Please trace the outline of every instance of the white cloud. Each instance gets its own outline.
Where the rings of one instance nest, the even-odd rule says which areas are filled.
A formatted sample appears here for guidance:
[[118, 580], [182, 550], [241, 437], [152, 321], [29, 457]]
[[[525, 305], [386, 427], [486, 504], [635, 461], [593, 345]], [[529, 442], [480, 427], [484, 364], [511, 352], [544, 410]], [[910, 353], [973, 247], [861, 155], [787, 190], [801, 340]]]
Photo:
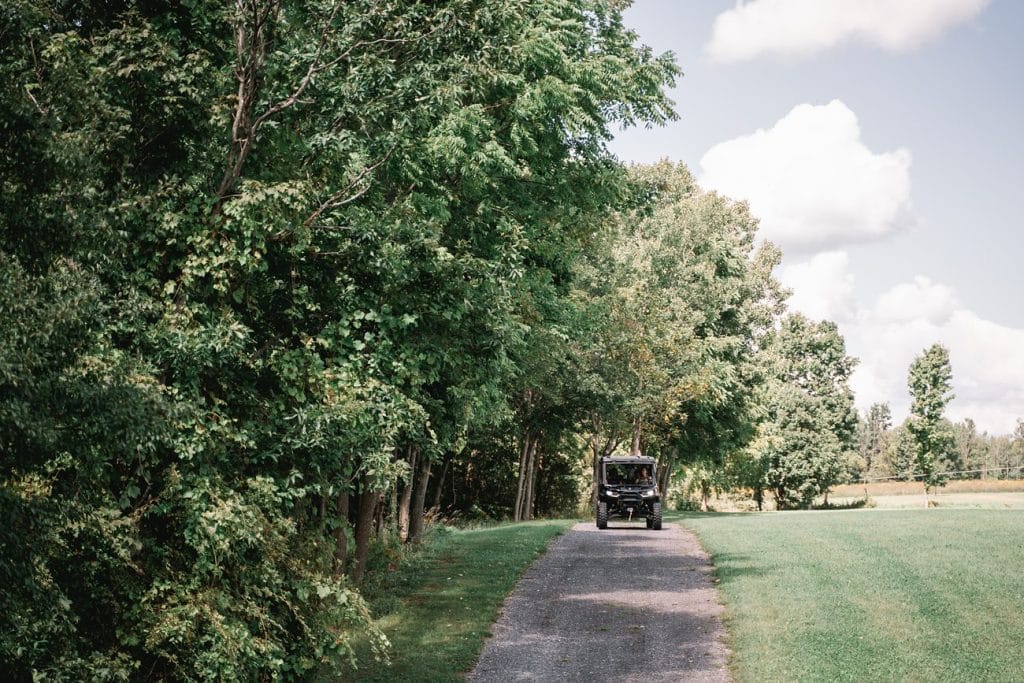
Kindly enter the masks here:
[[914, 222], [910, 199], [910, 152], [904, 149], [875, 154], [861, 142], [857, 117], [842, 101], [834, 100], [826, 105], [799, 104], [773, 127], [715, 145], [701, 159], [700, 185], [728, 196], [749, 201], [752, 211], [761, 221], [761, 236], [779, 244], [785, 252], [834, 249], [846, 244], [876, 240]]
[[949, 287], [933, 283], [927, 277], [918, 276], [910, 283], [899, 284], [880, 297], [875, 308], [875, 315], [882, 321], [893, 323], [905, 322], [922, 319], [935, 324], [942, 324], [948, 321], [959, 305], [953, 290]]
[[845, 252], [834, 251], [818, 254], [806, 262], [783, 266], [777, 274], [778, 279], [783, 285], [792, 290], [792, 295], [788, 301], [791, 310], [798, 311], [813, 319], [826, 319], [838, 322], [851, 320], [855, 317], [857, 308], [853, 292], [854, 277], [849, 272], [849, 258]]
[[753, 0], [739, 3], [735, 8], [722, 13], [715, 20], [711, 39], [704, 51], [717, 62], [733, 62], [751, 59], [765, 53], [791, 57], [805, 57], [816, 54], [848, 41], [860, 41], [894, 51], [909, 50], [936, 38], [949, 29], [978, 15], [990, 0]]
[[906, 381], [911, 362], [934, 342], [949, 348], [955, 397], [946, 410], [947, 417], [958, 422], [970, 416], [981, 429], [995, 434], [1012, 433], [1018, 418], [1024, 418], [1024, 329], [1010, 328], [981, 318], [961, 305], [953, 289], [920, 276], [897, 285], [880, 295], [874, 303], [863, 307], [853, 299], [854, 283], [844, 252], [821, 254], [806, 262], [782, 268], [778, 277], [795, 291], [789, 307], [817, 319], [836, 320], [846, 340], [848, 353], [861, 359], [850, 382], [862, 412], [875, 402], [889, 402], [897, 422], [905, 418], [911, 403]]
[[949, 349], [953, 375], [953, 389], [956, 396], [946, 410], [947, 417], [956, 421], [970, 417], [984, 430], [994, 433], [1011, 433], [1018, 418], [1024, 418], [1024, 329], [1013, 329], [985, 320], [968, 310], [958, 309], [940, 323], [923, 317], [898, 321], [878, 316], [877, 308], [859, 321], [849, 334], [851, 348], [860, 354], [861, 362], [851, 382], [862, 410], [874, 402], [888, 401], [893, 405], [894, 413], [902, 418], [908, 412], [910, 400], [906, 384], [907, 373], [912, 360], [933, 343], [941, 343]]

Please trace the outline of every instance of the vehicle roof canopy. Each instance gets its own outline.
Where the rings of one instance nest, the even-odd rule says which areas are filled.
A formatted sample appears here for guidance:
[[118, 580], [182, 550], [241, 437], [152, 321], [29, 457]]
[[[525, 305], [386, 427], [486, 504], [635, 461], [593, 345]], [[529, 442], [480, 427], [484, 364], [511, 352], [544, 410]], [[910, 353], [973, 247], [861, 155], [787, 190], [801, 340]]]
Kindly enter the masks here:
[[652, 465], [656, 462], [654, 458], [645, 456], [623, 456], [606, 456], [602, 458], [602, 463], [609, 464], [637, 464]]

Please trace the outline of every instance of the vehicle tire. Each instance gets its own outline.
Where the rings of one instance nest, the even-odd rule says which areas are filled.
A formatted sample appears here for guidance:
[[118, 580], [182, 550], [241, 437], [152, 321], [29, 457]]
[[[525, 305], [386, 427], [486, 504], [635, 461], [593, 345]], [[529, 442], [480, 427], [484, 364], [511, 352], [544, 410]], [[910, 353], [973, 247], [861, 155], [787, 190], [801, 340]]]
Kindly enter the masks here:
[[602, 529], [607, 528], [608, 514], [608, 507], [606, 502], [598, 502], [597, 508], [596, 523], [597, 528]]
[[652, 516], [649, 518], [652, 530], [662, 530], [662, 515], [660, 502], [652, 503]]

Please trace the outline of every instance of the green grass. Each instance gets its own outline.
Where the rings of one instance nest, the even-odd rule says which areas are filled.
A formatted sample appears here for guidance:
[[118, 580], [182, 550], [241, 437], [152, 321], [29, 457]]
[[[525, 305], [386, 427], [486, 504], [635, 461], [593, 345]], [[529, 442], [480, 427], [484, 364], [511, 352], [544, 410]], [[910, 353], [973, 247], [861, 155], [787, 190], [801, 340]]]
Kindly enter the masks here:
[[684, 515], [680, 521], [695, 532], [712, 555], [727, 611], [733, 671], [738, 681], [904, 681], [1024, 681], [1024, 512], [1016, 510], [918, 510], [900, 511], [843, 511], [792, 513]]
[[392, 645], [390, 666], [374, 663], [364, 652], [359, 669], [350, 678], [354, 681], [457, 681], [475, 662], [503, 601], [527, 567], [542, 553], [552, 539], [575, 523], [567, 520], [546, 520], [467, 530], [452, 530], [433, 535], [425, 551], [391, 572], [384, 571], [384, 579], [367, 587], [366, 592], [373, 610]]

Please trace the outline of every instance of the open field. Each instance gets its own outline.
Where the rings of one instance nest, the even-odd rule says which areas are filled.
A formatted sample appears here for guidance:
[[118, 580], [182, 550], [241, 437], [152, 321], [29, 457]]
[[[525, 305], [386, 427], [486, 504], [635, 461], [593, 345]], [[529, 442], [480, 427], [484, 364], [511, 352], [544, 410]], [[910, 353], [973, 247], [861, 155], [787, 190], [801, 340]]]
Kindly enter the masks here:
[[1024, 573], [1023, 512], [1014, 510], [955, 510], [939, 508], [901, 511], [869, 510], [744, 514], [686, 514], [680, 521], [697, 532], [716, 565], [734, 655], [732, 665], [738, 681], [823, 680], [1024, 681]]
[[[939, 492], [928, 496], [929, 505], [935, 507], [971, 508], [990, 509], [1024, 509], [1024, 492], [1002, 492], [952, 493]], [[924, 508], [925, 502], [924, 493], [912, 494], [879, 495], [870, 497], [869, 506], [881, 509], [895, 509]], [[840, 505], [861, 499], [863, 496], [846, 497], [830, 495], [829, 500], [831, 504]]]
[[[921, 493], [923, 489], [923, 483], [916, 481], [886, 481], [863, 484], [848, 484], [832, 487], [833, 495], [840, 496], [861, 496], [865, 495], [873, 496], [912, 495]], [[958, 493], [987, 493], [1024, 492], [1024, 480], [1016, 480], [1010, 479], [1002, 480], [990, 479], [988, 480], [952, 480], [938, 490], [939, 494]]]
[[[1024, 509], [1024, 480], [955, 480], [928, 494], [930, 505], [937, 507], [999, 509]], [[925, 502], [923, 483], [915, 481], [889, 481], [864, 484], [838, 485], [831, 490], [828, 497], [829, 504], [835, 506], [847, 505], [868, 499], [867, 507], [890, 509], [924, 508]], [[756, 509], [750, 492], [738, 491], [713, 495], [710, 500], [711, 509], [718, 512], [750, 512]], [[769, 494], [765, 502], [765, 510], [772, 510], [774, 504]], [[820, 498], [815, 503], [820, 505], [825, 501]]]
[[544, 551], [551, 539], [575, 523], [567, 520], [545, 520], [466, 530], [452, 530], [430, 539], [424, 552], [389, 574], [385, 580], [367, 588], [368, 598], [381, 626], [392, 644], [392, 663], [389, 667], [364, 658], [350, 680], [363, 682], [378, 681], [457, 681], [474, 663], [503, 601], [525, 569]]
[[[1024, 509], [1024, 480], [955, 480], [929, 494], [928, 498], [931, 505], [939, 507], [977, 508], [1001, 508]], [[830, 504], [843, 504], [868, 497], [870, 506], [887, 509], [924, 508], [924, 488], [921, 482], [905, 482], [893, 481], [836, 486], [829, 497]]]

